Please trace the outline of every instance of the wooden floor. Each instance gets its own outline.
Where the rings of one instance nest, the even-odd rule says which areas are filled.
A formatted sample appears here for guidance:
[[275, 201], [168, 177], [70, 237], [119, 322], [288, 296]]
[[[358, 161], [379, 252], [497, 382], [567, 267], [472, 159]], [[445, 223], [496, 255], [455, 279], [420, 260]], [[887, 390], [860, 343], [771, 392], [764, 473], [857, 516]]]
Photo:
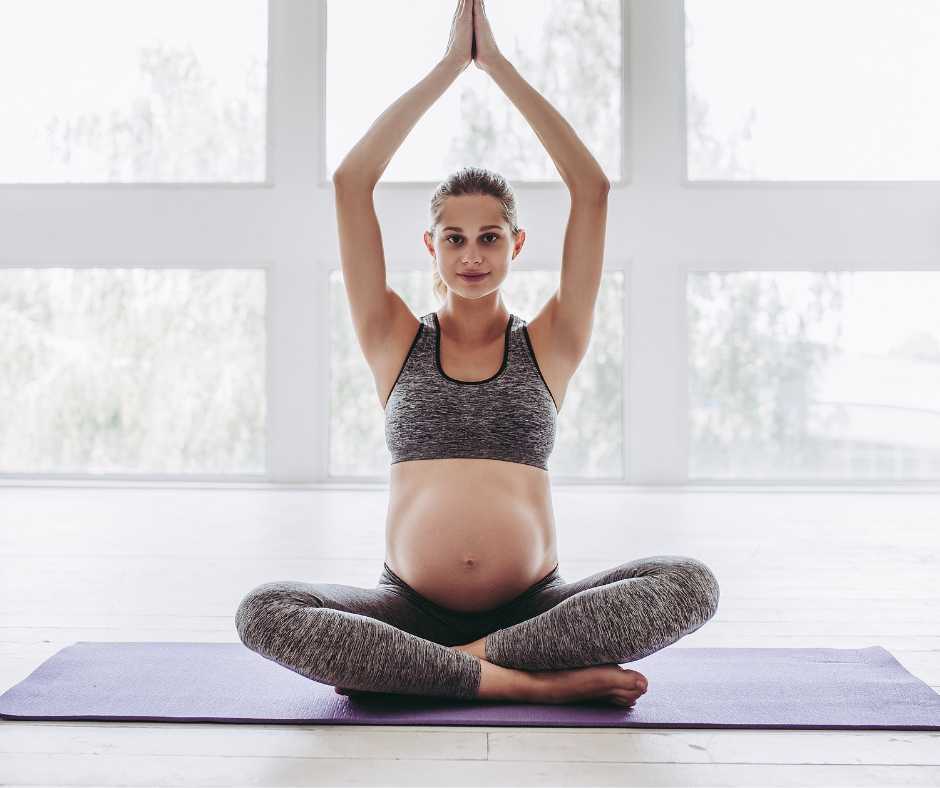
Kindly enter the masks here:
[[[436, 727], [54, 722], [0, 721], [0, 785], [305, 785], [849, 786], [940, 785], [940, 732]], [[0, 487], [0, 692], [18, 682], [59, 649], [78, 640], [148, 640], [238, 642], [232, 614], [245, 591], [266, 580], [294, 577], [374, 587], [384, 558], [384, 523], [387, 490], [105, 489]], [[716, 618], [672, 647], [885, 647], [913, 674], [940, 690], [940, 493], [748, 492], [561, 487], [554, 490], [561, 574], [570, 581], [640, 555], [686, 554], [705, 560], [720, 580], [722, 597]]]

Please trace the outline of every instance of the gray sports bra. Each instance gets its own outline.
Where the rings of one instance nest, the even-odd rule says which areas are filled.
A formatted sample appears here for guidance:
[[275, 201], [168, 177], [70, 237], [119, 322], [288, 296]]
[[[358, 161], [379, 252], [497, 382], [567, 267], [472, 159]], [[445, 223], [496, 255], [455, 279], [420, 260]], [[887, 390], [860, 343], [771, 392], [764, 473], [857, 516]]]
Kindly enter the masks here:
[[511, 314], [506, 328], [503, 361], [499, 370], [492, 377], [479, 381], [460, 381], [447, 376], [440, 364], [440, 326], [436, 311], [423, 316], [404, 362], [386, 403], [385, 414], [385, 438], [392, 458], [391, 464], [409, 460], [452, 458], [487, 458], [531, 465], [548, 471], [547, 462], [554, 447], [557, 407], [537, 362], [524, 320]]

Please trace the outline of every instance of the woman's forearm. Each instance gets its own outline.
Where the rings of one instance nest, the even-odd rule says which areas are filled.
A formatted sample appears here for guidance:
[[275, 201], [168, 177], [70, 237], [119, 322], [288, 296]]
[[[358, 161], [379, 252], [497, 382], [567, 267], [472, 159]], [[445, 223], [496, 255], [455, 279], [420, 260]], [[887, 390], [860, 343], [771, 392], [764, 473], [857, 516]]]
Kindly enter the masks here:
[[348, 152], [333, 175], [334, 182], [339, 176], [375, 187], [391, 159], [412, 129], [429, 108], [446, 90], [464, 69], [445, 58], [438, 62], [427, 76], [399, 98], [379, 116], [359, 142]]
[[488, 67], [487, 72], [506, 95], [522, 113], [553, 160], [562, 178], [571, 191], [595, 190], [609, 186], [609, 180], [596, 160], [564, 117], [533, 87], [523, 78], [508, 59], [503, 58], [495, 65]]

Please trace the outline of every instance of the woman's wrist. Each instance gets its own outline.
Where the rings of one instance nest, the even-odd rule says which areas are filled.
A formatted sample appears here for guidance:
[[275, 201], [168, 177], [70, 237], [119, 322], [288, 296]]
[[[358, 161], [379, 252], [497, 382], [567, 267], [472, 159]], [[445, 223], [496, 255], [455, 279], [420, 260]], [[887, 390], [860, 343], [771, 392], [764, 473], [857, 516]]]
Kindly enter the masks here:
[[[438, 66], [443, 69], [452, 72], [456, 77], [466, 69], [469, 63], [462, 64], [452, 58], [445, 56], [439, 61]], [[492, 63], [482, 66], [479, 61], [475, 61], [476, 66], [487, 73], [494, 71], [506, 66], [510, 65], [510, 61], [502, 55]]]
[[492, 63], [480, 66], [480, 67], [485, 73], [490, 74], [507, 66], [511, 65], [509, 60], [505, 56], [500, 56]]
[[438, 68], [447, 72], [452, 73], [454, 79], [465, 70], [468, 64], [467, 63], [461, 64], [456, 59], [446, 56], [445, 56], [438, 62]]

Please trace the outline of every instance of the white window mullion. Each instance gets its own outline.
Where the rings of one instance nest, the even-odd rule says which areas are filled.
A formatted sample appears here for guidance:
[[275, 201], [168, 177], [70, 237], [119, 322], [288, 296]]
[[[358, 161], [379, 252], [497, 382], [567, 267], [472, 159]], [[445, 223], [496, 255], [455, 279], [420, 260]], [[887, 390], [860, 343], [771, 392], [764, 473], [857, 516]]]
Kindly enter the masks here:
[[630, 146], [624, 145], [625, 185], [612, 189], [606, 257], [623, 256], [623, 266], [629, 271], [625, 320], [625, 443], [627, 447], [627, 485], [682, 484], [686, 479], [685, 431], [686, 409], [684, 390], [686, 378], [683, 329], [684, 296], [673, 254], [684, 230], [675, 207], [686, 198], [681, 184], [684, 171], [684, 13], [682, 0], [661, 1], [628, 0], [624, 12], [630, 23], [625, 26], [624, 102]]
[[310, 42], [322, 42], [327, 4], [290, 0], [269, 3], [270, 59], [271, 166], [273, 177], [270, 245], [274, 262], [268, 319], [268, 439], [269, 481], [276, 483], [307, 483], [325, 480], [329, 415], [329, 318], [327, 281], [321, 261], [336, 254], [337, 245], [331, 183], [320, 184], [323, 143], [323, 85], [324, 51]]

